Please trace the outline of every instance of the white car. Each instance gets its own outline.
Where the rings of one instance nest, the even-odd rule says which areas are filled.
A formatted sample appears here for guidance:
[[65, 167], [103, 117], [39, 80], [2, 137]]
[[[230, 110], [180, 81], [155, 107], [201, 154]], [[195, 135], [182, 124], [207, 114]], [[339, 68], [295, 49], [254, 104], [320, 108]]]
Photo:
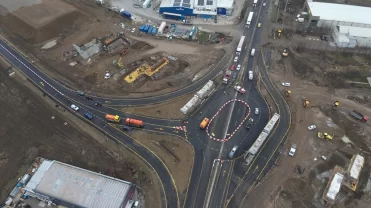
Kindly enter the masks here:
[[263, 7], [267, 6], [266, 5], [266, 3], [263, 3]]
[[105, 79], [109, 79], [111, 76], [111, 74], [107, 72], [104, 77]]
[[238, 145], [235, 145], [232, 149], [229, 154], [229, 158], [231, 158], [231, 160], [234, 156], [234, 155], [238, 148]]
[[234, 62], [237, 62], [238, 61], [238, 57], [237, 55], [234, 59]]
[[316, 129], [316, 125], [310, 125], [309, 127], [308, 125], [308, 130], [312, 130]]
[[246, 92], [245, 89], [240, 86], [236, 86], [234, 87], [235, 89], [236, 90], [241, 93], [244, 94]]
[[73, 104], [72, 103], [71, 107], [73, 110], [78, 111], [79, 109], [79, 107]]
[[236, 70], [239, 71], [241, 69], [241, 65], [239, 64], [238, 63]]
[[290, 83], [286, 82], [282, 82], [283, 87], [284, 86], [289, 87], [292, 85]]
[[296, 150], [296, 146], [297, 145], [293, 144], [292, 145], [288, 154], [289, 154], [289, 156], [293, 157], [295, 154]]
[[136, 30], [136, 28], [133, 28], [131, 32], [134, 33]]
[[254, 110], [255, 115], [258, 115], [259, 113], [259, 108], [255, 108], [255, 112]]

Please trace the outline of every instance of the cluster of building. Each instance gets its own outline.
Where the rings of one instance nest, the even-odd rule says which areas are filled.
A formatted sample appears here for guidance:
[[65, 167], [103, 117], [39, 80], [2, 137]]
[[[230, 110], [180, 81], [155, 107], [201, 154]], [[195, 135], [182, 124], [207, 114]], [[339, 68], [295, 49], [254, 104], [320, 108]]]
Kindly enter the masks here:
[[332, 29], [332, 35], [336, 44], [340, 47], [371, 47], [371, 7], [365, 7], [350, 5], [318, 2], [314, 2], [311, 0], [306, 0], [303, 11], [301, 15], [305, 23], [309, 29], [317, 27]]
[[342, 167], [338, 166], [335, 167], [331, 174], [330, 179], [326, 187], [322, 198], [326, 204], [332, 205], [339, 201], [342, 195], [340, 193], [343, 187], [347, 189], [352, 191], [356, 191], [361, 171], [364, 165], [365, 159], [362, 155], [357, 154], [352, 157], [351, 162], [347, 170], [344, 170]]
[[171, 19], [182, 20], [189, 18], [199, 17], [207, 19], [211, 18], [216, 19], [216, 15], [224, 15], [228, 16], [232, 15], [234, 3], [234, 0], [162, 0], [160, 7], [159, 12], [163, 17]]
[[94, 172], [53, 160], [49, 160], [42, 158], [37, 158], [27, 173], [20, 179], [18, 183], [11, 192], [5, 203], [5, 207], [18, 207], [22, 205], [28, 205], [34, 207], [33, 205], [37, 204], [41, 207], [48, 205], [48, 207], [69, 207], [92, 208], [110, 207], [125, 208], [130, 208], [137, 206], [138, 202], [133, 200], [136, 196], [137, 188], [134, 184]]

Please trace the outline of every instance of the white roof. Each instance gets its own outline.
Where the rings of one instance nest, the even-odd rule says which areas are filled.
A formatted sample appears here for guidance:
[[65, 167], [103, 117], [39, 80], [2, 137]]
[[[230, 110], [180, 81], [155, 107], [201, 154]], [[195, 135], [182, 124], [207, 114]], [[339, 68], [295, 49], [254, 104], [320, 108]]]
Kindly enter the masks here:
[[234, 0], [217, 0], [217, 7], [220, 8], [233, 8], [233, 6]]
[[51, 198], [60, 200], [76, 206], [90, 208], [99, 208], [103, 207], [110, 208], [118, 207], [122, 206], [125, 199], [131, 187], [131, 183], [120, 180], [97, 173], [86, 170], [66, 164], [56, 161], [44, 160], [41, 164], [24, 189], [32, 193], [41, 194]]
[[351, 166], [350, 173], [350, 177], [356, 180], [358, 180], [358, 178], [360, 174], [362, 168], [364, 164], [364, 157], [360, 155], [356, 155], [355, 159], [354, 159], [352, 164]]
[[349, 38], [345, 35], [341, 34], [339, 34], [338, 38], [338, 42], [341, 43], [350, 43], [350, 42]]
[[194, 6], [197, 7], [213, 8], [217, 7], [216, 6], [216, 1], [218, 0], [191, 0], [194, 1]]
[[364, 37], [371, 38], [371, 28], [354, 27], [352, 26], [338, 26], [339, 28], [339, 33], [344, 34], [346, 34], [350, 36], [357, 37]]
[[334, 201], [336, 196], [340, 190], [342, 182], [342, 181], [344, 177], [342, 174], [338, 173], [336, 173], [333, 178], [331, 182], [330, 186], [326, 194], [326, 197]]
[[371, 24], [371, 7], [365, 7], [357, 6], [342, 4], [324, 3], [320, 2], [308, 2], [311, 14], [314, 16], [319, 16], [321, 20], [332, 20], [348, 22], [360, 23], [367, 24]]
[[180, 7], [193, 8], [193, 4], [195, 0], [162, 0], [160, 6], [161, 7]]

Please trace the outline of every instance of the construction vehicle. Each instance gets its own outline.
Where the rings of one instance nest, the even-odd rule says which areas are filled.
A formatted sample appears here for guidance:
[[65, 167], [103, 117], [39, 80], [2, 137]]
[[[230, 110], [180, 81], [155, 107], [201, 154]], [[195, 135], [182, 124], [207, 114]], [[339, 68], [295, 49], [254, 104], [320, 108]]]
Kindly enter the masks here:
[[339, 101], [335, 101], [333, 105], [333, 107], [337, 108], [339, 105]]
[[227, 69], [227, 70], [223, 79], [223, 84], [228, 84], [228, 80], [229, 80], [232, 73], [231, 71]]
[[142, 128], [144, 125], [142, 120], [139, 120], [128, 118], [125, 120], [126, 125], [130, 126], [139, 127], [137, 128]]
[[309, 99], [305, 98], [303, 103], [303, 107], [308, 108], [310, 104], [310, 103]]
[[282, 55], [283, 57], [287, 57], [289, 53], [288, 54], [288, 49], [284, 49]]
[[285, 90], [285, 93], [286, 97], [290, 97], [292, 92], [290, 91], [292, 90]]
[[329, 135], [328, 133], [324, 132], [325, 133], [320, 132], [319, 131], [317, 135], [319, 139], [320, 138], [330, 140], [334, 139], [333, 138], [333, 135]]
[[277, 37], [280, 38], [281, 36], [282, 31], [283, 30], [279, 29], [277, 31]]
[[358, 112], [353, 110], [353, 111], [350, 112], [350, 115], [354, 118], [362, 122], [367, 122], [368, 118], [368, 117]]
[[119, 117], [121, 116], [115, 115], [106, 114], [105, 118], [107, 119], [105, 120], [112, 122], [119, 123], [121, 118]]
[[204, 118], [202, 122], [200, 123], [200, 127], [201, 129], [205, 129], [209, 122], [209, 119], [208, 118]]

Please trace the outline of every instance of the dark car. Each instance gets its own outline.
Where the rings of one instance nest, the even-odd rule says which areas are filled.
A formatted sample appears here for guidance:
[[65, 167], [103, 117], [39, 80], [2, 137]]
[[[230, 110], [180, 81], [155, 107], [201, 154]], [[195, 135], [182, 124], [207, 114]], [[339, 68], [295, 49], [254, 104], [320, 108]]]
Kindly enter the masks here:
[[76, 91], [76, 94], [80, 96], [84, 96], [84, 92], [80, 91]]
[[95, 106], [102, 106], [102, 104], [98, 102], [95, 102]]
[[94, 99], [92, 97], [86, 96], [85, 99], [88, 100], [92, 101]]
[[124, 131], [131, 131], [131, 127], [130, 127], [126, 125], [124, 125], [123, 128]]
[[250, 129], [254, 121], [254, 119], [253, 118], [249, 118], [247, 123], [246, 126], [247, 129]]

